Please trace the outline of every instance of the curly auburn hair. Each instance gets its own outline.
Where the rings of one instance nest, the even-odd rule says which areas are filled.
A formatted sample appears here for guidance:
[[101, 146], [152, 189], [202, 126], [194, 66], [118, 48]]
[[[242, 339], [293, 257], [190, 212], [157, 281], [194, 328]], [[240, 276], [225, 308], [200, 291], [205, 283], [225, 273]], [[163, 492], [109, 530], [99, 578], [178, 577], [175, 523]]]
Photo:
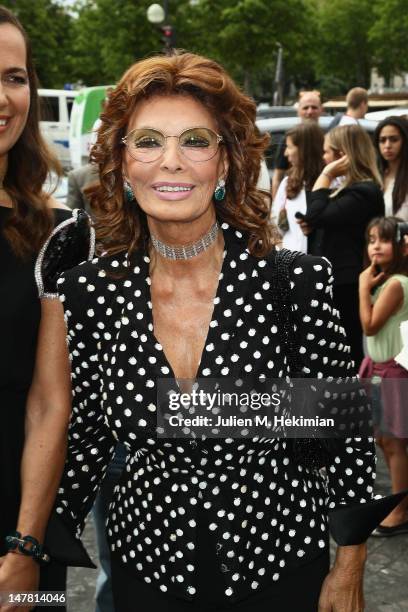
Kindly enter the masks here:
[[20, 137], [8, 153], [7, 168], [3, 183], [5, 189], [13, 201], [13, 211], [8, 218], [3, 229], [4, 235], [17, 255], [23, 258], [32, 255], [38, 251], [51, 231], [53, 226], [52, 212], [48, 203], [49, 195], [43, 191], [43, 186], [49, 172], [53, 170], [57, 175], [61, 174], [60, 164], [49, 150], [40, 132], [39, 121], [39, 109], [38, 82], [34, 66], [29, 38], [19, 20], [6, 7], [0, 6], [0, 25], [12, 25], [20, 32], [24, 40], [26, 48], [26, 66], [30, 91], [30, 105], [26, 124]]
[[259, 257], [265, 256], [277, 242], [276, 233], [270, 221], [270, 198], [256, 188], [261, 161], [270, 137], [260, 135], [255, 125], [256, 109], [255, 103], [241, 91], [220, 65], [209, 59], [190, 53], [179, 51], [170, 56], [156, 56], [137, 62], [128, 69], [110, 95], [103, 113], [96, 143], [91, 152], [91, 161], [99, 166], [101, 184], [87, 188], [95, 215], [97, 236], [107, 254], [114, 254], [125, 250], [129, 255], [134, 251], [149, 246], [149, 236], [146, 215], [135, 201], [129, 203], [124, 195], [122, 167], [124, 152], [123, 138], [132, 115], [140, 102], [157, 95], [182, 95], [191, 96], [205, 106], [216, 119], [220, 133], [223, 137], [230, 170], [226, 179], [226, 198], [217, 204], [217, 216], [232, 226], [245, 232], [250, 252]]

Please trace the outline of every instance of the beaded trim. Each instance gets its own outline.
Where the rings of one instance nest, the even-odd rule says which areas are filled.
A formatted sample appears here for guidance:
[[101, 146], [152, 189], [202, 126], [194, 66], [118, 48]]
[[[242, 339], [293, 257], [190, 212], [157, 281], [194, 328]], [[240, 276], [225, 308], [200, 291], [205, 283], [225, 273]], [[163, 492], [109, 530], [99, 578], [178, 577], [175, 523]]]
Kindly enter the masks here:
[[[78, 213], [81, 209], [75, 208], [72, 212], [72, 216], [59, 224], [55, 227], [39, 252], [34, 269], [34, 274], [38, 290], [39, 298], [58, 299], [60, 295], [57, 293], [52, 293], [44, 292], [44, 285], [41, 272], [43, 260], [48, 246], [53, 237], [60, 231], [69, 225], [77, 222]], [[93, 259], [95, 251], [95, 231], [92, 225], [90, 227], [90, 242], [88, 256], [88, 261]]]
[[[302, 364], [299, 352], [300, 340], [292, 312], [290, 271], [295, 261], [304, 253], [283, 249], [276, 252], [274, 264], [272, 268], [272, 279], [274, 290], [271, 294], [272, 304], [282, 330], [282, 336], [288, 361], [290, 376], [294, 378], [303, 376]], [[336, 452], [336, 440], [311, 437], [305, 438], [291, 438], [287, 440], [288, 447], [292, 449], [295, 459], [299, 464], [311, 469], [318, 470], [327, 465], [330, 459]]]
[[152, 244], [155, 250], [166, 259], [177, 260], [185, 260], [190, 259], [198, 255], [208, 249], [214, 242], [218, 233], [219, 227], [217, 220], [207, 233], [196, 242], [185, 246], [169, 246], [161, 241], [153, 235], [151, 235]]

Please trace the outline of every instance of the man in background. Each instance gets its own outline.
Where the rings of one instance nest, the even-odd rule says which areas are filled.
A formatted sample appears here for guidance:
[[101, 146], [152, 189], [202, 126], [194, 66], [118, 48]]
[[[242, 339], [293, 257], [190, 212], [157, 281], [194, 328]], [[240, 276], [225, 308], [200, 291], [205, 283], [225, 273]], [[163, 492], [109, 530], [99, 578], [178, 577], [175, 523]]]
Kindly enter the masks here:
[[[300, 91], [298, 98], [298, 102], [296, 103], [298, 116], [302, 120], [312, 120], [318, 122], [323, 110], [319, 91], [313, 90], [311, 91]], [[286, 140], [285, 138], [279, 143], [275, 160], [275, 167], [272, 179], [272, 199], [274, 199], [279, 186], [289, 167], [289, 163], [284, 154], [286, 146]]]
[[353, 124], [358, 124], [360, 119], [363, 119], [368, 109], [368, 93], [366, 89], [359, 87], [353, 87], [347, 94], [346, 98], [347, 108], [346, 113], [339, 113], [338, 112], [329, 126], [329, 130], [333, 129], [334, 127]]
[[90, 204], [88, 199], [84, 192], [85, 188], [94, 183], [98, 182], [99, 178], [99, 173], [96, 165], [89, 163], [79, 168], [71, 171], [67, 174], [68, 180], [68, 192], [66, 204], [70, 209], [79, 208], [85, 209], [90, 215]]

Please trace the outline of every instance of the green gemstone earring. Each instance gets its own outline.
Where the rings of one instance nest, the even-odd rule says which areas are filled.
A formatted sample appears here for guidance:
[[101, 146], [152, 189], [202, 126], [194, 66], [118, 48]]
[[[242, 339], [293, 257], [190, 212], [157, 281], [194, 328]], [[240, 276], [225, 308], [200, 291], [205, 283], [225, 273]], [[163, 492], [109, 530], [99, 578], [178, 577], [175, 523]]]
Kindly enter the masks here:
[[134, 193], [132, 188], [130, 184], [127, 179], [123, 179], [123, 186], [126, 202], [131, 203], [136, 200], [135, 199]]
[[225, 197], [226, 193], [225, 184], [226, 184], [224, 179], [219, 179], [214, 193], [214, 197], [216, 201], [222, 201]]

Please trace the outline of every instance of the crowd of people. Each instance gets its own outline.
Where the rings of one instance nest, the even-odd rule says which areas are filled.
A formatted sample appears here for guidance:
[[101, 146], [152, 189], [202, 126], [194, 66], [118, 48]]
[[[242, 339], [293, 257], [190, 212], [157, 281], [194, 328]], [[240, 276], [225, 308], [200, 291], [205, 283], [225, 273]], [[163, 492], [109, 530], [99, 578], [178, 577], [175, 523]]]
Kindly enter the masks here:
[[[358, 123], [367, 110], [367, 91], [354, 87], [347, 96], [348, 112], [332, 122], [326, 135], [316, 122], [320, 114], [301, 122], [286, 133], [284, 155], [288, 164], [287, 174], [280, 183], [273, 204], [273, 216], [281, 234], [284, 248], [328, 258], [333, 266], [333, 302], [338, 309], [349, 341], [355, 369], [362, 377], [371, 379], [378, 374], [379, 378], [391, 380], [383, 384], [382, 412], [376, 414], [376, 442], [383, 452], [390, 472], [393, 492], [408, 489], [408, 456], [407, 451], [408, 423], [403, 398], [403, 387], [394, 382], [395, 389], [390, 391], [392, 380], [408, 378], [407, 364], [396, 363], [395, 359], [402, 351], [401, 323], [408, 320], [408, 269], [407, 248], [400, 232], [400, 223], [408, 223], [408, 118], [391, 116], [378, 123], [372, 140]], [[408, 533], [408, 506], [404, 500], [376, 529], [372, 535], [387, 536]], [[303, 99], [317, 98], [317, 92], [306, 92], [299, 98], [299, 110]], [[282, 148], [277, 153], [276, 163], [280, 164]], [[315, 99], [315, 107], [322, 108]]]
[[[374, 500], [375, 448], [373, 437], [362, 435], [329, 440], [256, 436], [161, 437], [158, 427], [159, 379], [190, 391], [196, 380], [246, 380], [249, 385], [296, 376], [315, 379], [350, 378], [361, 364], [362, 377], [404, 379], [408, 373], [397, 361], [403, 348], [398, 325], [408, 317], [406, 232], [394, 215], [406, 215], [407, 129], [403, 120], [382, 122], [378, 127], [374, 141], [382, 160], [378, 167], [373, 143], [356, 121], [335, 127], [325, 136], [316, 123], [322, 108], [317, 91], [300, 95], [299, 114], [305, 121], [288, 133], [282, 155], [287, 164], [276, 177], [276, 209], [284, 244], [293, 250], [282, 250], [271, 215], [271, 200], [258, 185], [260, 169], [269, 139], [256, 130], [256, 105], [215, 61], [187, 52], [149, 58], [131, 65], [108, 96], [92, 152], [93, 178], [86, 191], [94, 222], [85, 211], [61, 207], [42, 187], [49, 170], [60, 171], [39, 132], [37, 83], [28, 36], [11, 11], [0, 6], [0, 144], [1, 360], [0, 401], [2, 410], [0, 492], [3, 502], [0, 506], [0, 611], [17, 611], [17, 605], [2, 595], [30, 591], [64, 591], [68, 565], [93, 566], [78, 538], [120, 441], [125, 465], [109, 504], [106, 528], [114, 608], [122, 612], [150, 607], [169, 612], [200, 610], [360, 612], [364, 609], [363, 580], [367, 537], [407, 533], [407, 452], [402, 401], [380, 400], [377, 407], [376, 434], [390, 470], [394, 495]], [[337, 543], [336, 559], [330, 567], [329, 533]], [[365, 408], [365, 396], [356, 394], [356, 409]], [[367, 338], [367, 357], [363, 359], [363, 330]]]

